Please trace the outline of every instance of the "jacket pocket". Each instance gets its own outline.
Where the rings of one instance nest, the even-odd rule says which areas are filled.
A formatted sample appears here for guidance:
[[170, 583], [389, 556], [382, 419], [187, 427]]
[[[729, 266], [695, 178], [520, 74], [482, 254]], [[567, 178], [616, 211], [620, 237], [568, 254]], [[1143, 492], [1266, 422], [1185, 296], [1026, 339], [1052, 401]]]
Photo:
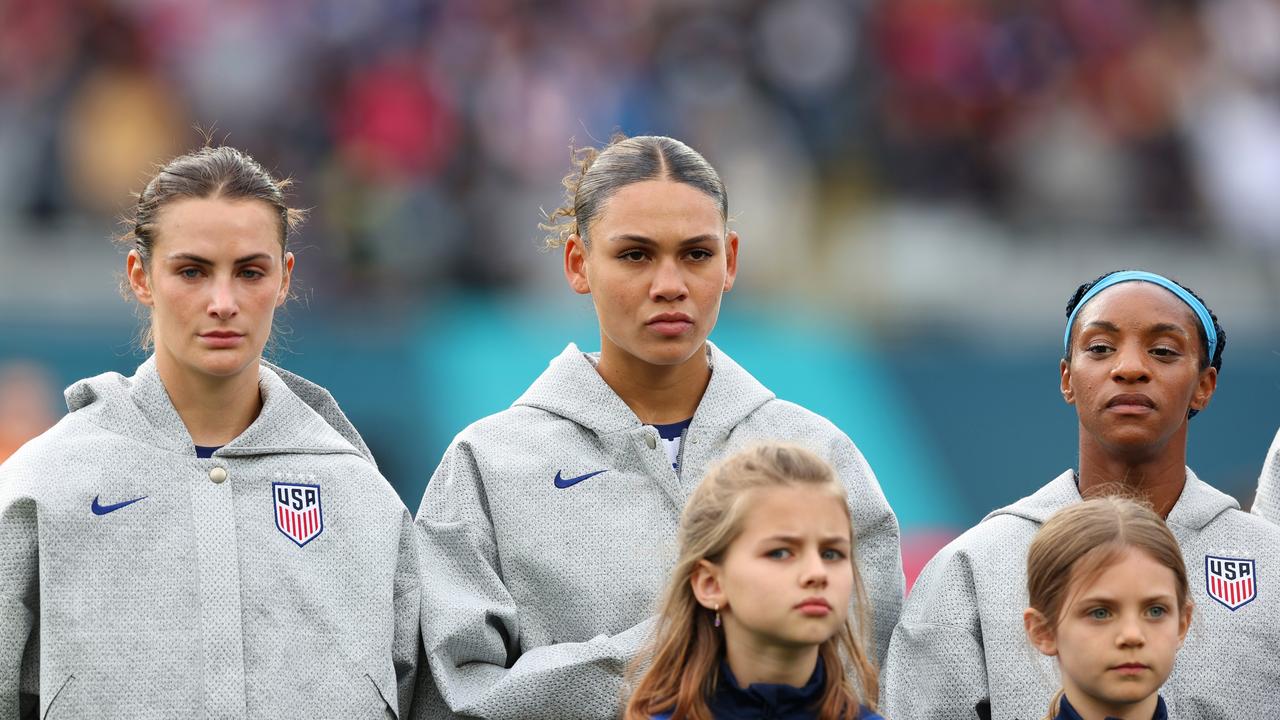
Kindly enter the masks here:
[[75, 681], [74, 674], [68, 674], [64, 680], [58, 684], [56, 691], [49, 696], [46, 703], [42, 697], [41, 719], [47, 720], [57, 717], [55, 710], [69, 709], [71, 705], [70, 697]]

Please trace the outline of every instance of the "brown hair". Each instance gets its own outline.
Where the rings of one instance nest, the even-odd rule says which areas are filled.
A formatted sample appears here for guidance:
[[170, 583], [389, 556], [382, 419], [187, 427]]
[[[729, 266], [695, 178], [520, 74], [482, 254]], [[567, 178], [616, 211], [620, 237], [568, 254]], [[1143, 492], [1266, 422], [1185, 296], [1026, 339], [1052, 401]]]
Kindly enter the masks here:
[[728, 205], [726, 189], [718, 174], [703, 156], [679, 140], [664, 136], [640, 136], [629, 138], [620, 133], [614, 135], [603, 149], [588, 147], [571, 149], [571, 161], [574, 168], [562, 181], [566, 193], [564, 205], [549, 214], [539, 227], [548, 232], [546, 247], [553, 248], [563, 245], [570, 235], [579, 235], [587, 245], [590, 226], [609, 197], [624, 186], [642, 181], [663, 179], [687, 184], [705, 193], [715, 201], [724, 220], [728, 221]]
[[[289, 179], [278, 180], [247, 153], [230, 146], [205, 147], [172, 159], [160, 169], [137, 197], [132, 216], [122, 221], [131, 229], [117, 239], [119, 243], [138, 253], [144, 268], [149, 271], [153, 251], [157, 238], [157, 221], [160, 213], [170, 203], [183, 199], [259, 200], [267, 204], [279, 219], [279, 236], [282, 253], [287, 249], [288, 237], [305, 218], [306, 211], [288, 206], [284, 192], [292, 185]], [[149, 326], [143, 331], [142, 346], [148, 349], [153, 342]], [[126, 297], [132, 297], [127, 276], [122, 281], [121, 288]]]
[[[732, 542], [739, 536], [754, 490], [784, 487], [814, 487], [826, 490], [848, 511], [846, 494], [830, 465], [811, 452], [789, 445], [767, 444], [738, 452], [711, 469], [691, 496], [682, 515], [679, 533], [680, 554], [662, 601], [653, 642], [634, 662], [630, 675], [637, 676], [648, 665], [626, 707], [624, 720], [649, 720], [655, 713], [670, 712], [673, 720], [712, 720], [706, 699], [713, 694], [724, 647], [723, 634], [713, 626], [712, 613], [699, 605], [690, 586], [693, 571], [703, 559], [718, 563]], [[860, 704], [874, 709], [878, 690], [876, 669], [864, 650], [868, 646], [869, 608], [860, 573], [851, 547], [854, 610], [834, 636], [821, 643], [819, 653], [827, 670], [818, 712], [821, 718], [857, 718]], [[848, 677], [855, 673], [859, 687], [855, 688]]]
[[[1191, 604], [1188, 577], [1183, 557], [1177, 541], [1165, 523], [1146, 503], [1126, 497], [1111, 495], [1086, 500], [1059, 511], [1046, 521], [1033, 538], [1027, 555], [1027, 588], [1030, 607], [1037, 611], [1055, 628], [1074, 595], [1089, 585], [1104, 571], [1119, 561], [1129, 549], [1139, 550], [1174, 573], [1179, 614]], [[1051, 703], [1049, 718], [1055, 715], [1059, 694]]]

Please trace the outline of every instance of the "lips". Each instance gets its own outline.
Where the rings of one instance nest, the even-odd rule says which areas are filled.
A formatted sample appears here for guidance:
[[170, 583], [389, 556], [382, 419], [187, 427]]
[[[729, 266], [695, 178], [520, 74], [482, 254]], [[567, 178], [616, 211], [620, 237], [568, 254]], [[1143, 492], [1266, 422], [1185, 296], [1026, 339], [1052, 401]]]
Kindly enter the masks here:
[[672, 312], [666, 312], [651, 316], [646, 322], [646, 326], [661, 335], [671, 337], [678, 336], [690, 330], [694, 324], [692, 317], [684, 313]]
[[825, 616], [831, 612], [832, 608], [830, 604], [826, 599], [819, 597], [810, 597], [803, 600], [796, 604], [793, 608], [806, 615], [817, 617], [821, 617]]
[[1117, 408], [1126, 409], [1141, 409], [1154, 410], [1156, 407], [1154, 401], [1147, 395], [1139, 393], [1127, 393], [1114, 396], [1107, 402], [1106, 407], [1109, 409]]
[[1147, 665], [1140, 663], [1126, 663], [1111, 667], [1110, 669], [1124, 675], [1138, 674], [1142, 673], [1150, 669]]
[[227, 348], [239, 345], [244, 340], [245, 334], [228, 330], [214, 330], [199, 334], [199, 337], [203, 343], [210, 347], [217, 348]]

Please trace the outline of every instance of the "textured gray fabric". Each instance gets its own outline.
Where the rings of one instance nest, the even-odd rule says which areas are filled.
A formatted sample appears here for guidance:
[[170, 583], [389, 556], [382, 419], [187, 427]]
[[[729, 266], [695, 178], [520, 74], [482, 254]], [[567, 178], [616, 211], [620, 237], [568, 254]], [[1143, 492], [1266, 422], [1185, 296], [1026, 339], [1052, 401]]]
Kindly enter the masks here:
[[[685, 501], [711, 462], [752, 443], [776, 437], [807, 445], [832, 462], [847, 487], [857, 534], [858, 558], [872, 601], [879, 647], [885, 650], [901, 603], [903, 586], [897, 522], [867, 464], [852, 442], [830, 422], [798, 406], [780, 400], [720, 351], [710, 348], [713, 375], [685, 436], [680, 476], [675, 473], [653, 427], [646, 427], [601, 378], [590, 359], [571, 344], [509, 409], [474, 423], [456, 437], [429, 483], [416, 519], [423, 543], [423, 632], [433, 683], [417, 717], [546, 718], [614, 718], [620, 712], [623, 669], [648, 636], [659, 592], [674, 561], [676, 527]], [[606, 471], [559, 490], [552, 480], [569, 479], [602, 470]]]
[[[14, 718], [36, 683], [41, 716], [51, 718], [386, 718], [410, 704], [419, 652], [420, 575], [412, 517], [372, 463], [366, 448], [326, 391], [264, 363], [259, 379], [265, 407], [253, 424], [209, 459], [196, 459], [193, 443], [170, 401], [151, 358], [130, 379], [110, 372], [75, 384], [65, 393], [71, 413], [0, 466], [0, 718]], [[276, 528], [272, 482], [318, 484], [324, 526], [319, 535], [300, 547]], [[138, 502], [101, 516], [90, 511], [96, 497], [104, 506], [142, 497]], [[214, 467], [227, 472], [223, 483], [210, 480]]]
[[1280, 524], [1280, 432], [1279, 430], [1269, 449], [1260, 475], [1256, 497], [1250, 511], [1275, 523]]
[[[1035, 651], [1026, 639], [1021, 612], [1027, 607], [1025, 553], [1038, 527], [1056, 511], [1082, 500], [1069, 470], [1031, 496], [991, 514], [938, 553], [927, 566], [906, 600], [882, 676], [882, 714], [895, 720], [936, 720], [974, 717], [974, 704], [989, 697], [993, 718], [1030, 720], [1043, 717], [1059, 684], [1055, 661]], [[1280, 576], [1280, 528], [1239, 510], [1237, 501], [1200, 481], [1188, 468], [1186, 486], [1166, 521], [1182, 547], [1195, 607], [1192, 625], [1174, 670], [1162, 690], [1171, 717], [1205, 720], [1273, 717], [1280, 700], [1280, 587], [1269, 579]], [[1206, 593], [1206, 555], [1256, 560], [1257, 599], [1232, 612]]]

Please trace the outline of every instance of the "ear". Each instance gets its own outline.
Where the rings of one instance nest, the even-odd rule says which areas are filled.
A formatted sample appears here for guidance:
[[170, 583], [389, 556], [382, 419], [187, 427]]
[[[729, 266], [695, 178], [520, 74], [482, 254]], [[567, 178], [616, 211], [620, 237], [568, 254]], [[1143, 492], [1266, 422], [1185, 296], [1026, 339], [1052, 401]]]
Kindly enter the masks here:
[[569, 285], [577, 294], [590, 294], [590, 287], [586, 271], [587, 261], [587, 248], [585, 243], [579, 235], [573, 234], [568, 237], [564, 249], [564, 272]]
[[154, 305], [148, 272], [138, 251], [134, 249], [129, 252], [126, 259], [126, 274], [131, 290], [139, 302], [144, 305], [150, 307]]
[[1217, 372], [1217, 368], [1209, 367], [1200, 372], [1199, 380], [1195, 391], [1191, 399], [1190, 407], [1198, 411], [1204, 409], [1209, 403], [1216, 389]]
[[291, 284], [291, 275], [295, 261], [294, 253], [286, 252], [283, 257], [282, 280], [276, 303], [277, 308], [282, 306], [288, 298]]
[[726, 267], [726, 276], [723, 291], [726, 292], [730, 291], [734, 284], [738, 267], [738, 259], [739, 237], [735, 231], [731, 231], [726, 235], [725, 245]]
[[1070, 365], [1065, 358], [1060, 361], [1060, 390], [1065, 402], [1070, 405], [1074, 405], [1074, 392], [1071, 381]]
[[1024, 627], [1029, 641], [1038, 651], [1047, 656], [1057, 656], [1056, 634], [1053, 628], [1041, 612], [1029, 607], [1024, 610]]
[[1179, 637], [1179, 647], [1181, 647], [1188, 633], [1191, 622], [1193, 617], [1194, 603], [1188, 598], [1185, 603], [1180, 614], [1178, 635]]
[[699, 604], [708, 609], [727, 609], [728, 605], [721, 583], [721, 567], [703, 558], [694, 568], [690, 577], [690, 584], [694, 595]]

